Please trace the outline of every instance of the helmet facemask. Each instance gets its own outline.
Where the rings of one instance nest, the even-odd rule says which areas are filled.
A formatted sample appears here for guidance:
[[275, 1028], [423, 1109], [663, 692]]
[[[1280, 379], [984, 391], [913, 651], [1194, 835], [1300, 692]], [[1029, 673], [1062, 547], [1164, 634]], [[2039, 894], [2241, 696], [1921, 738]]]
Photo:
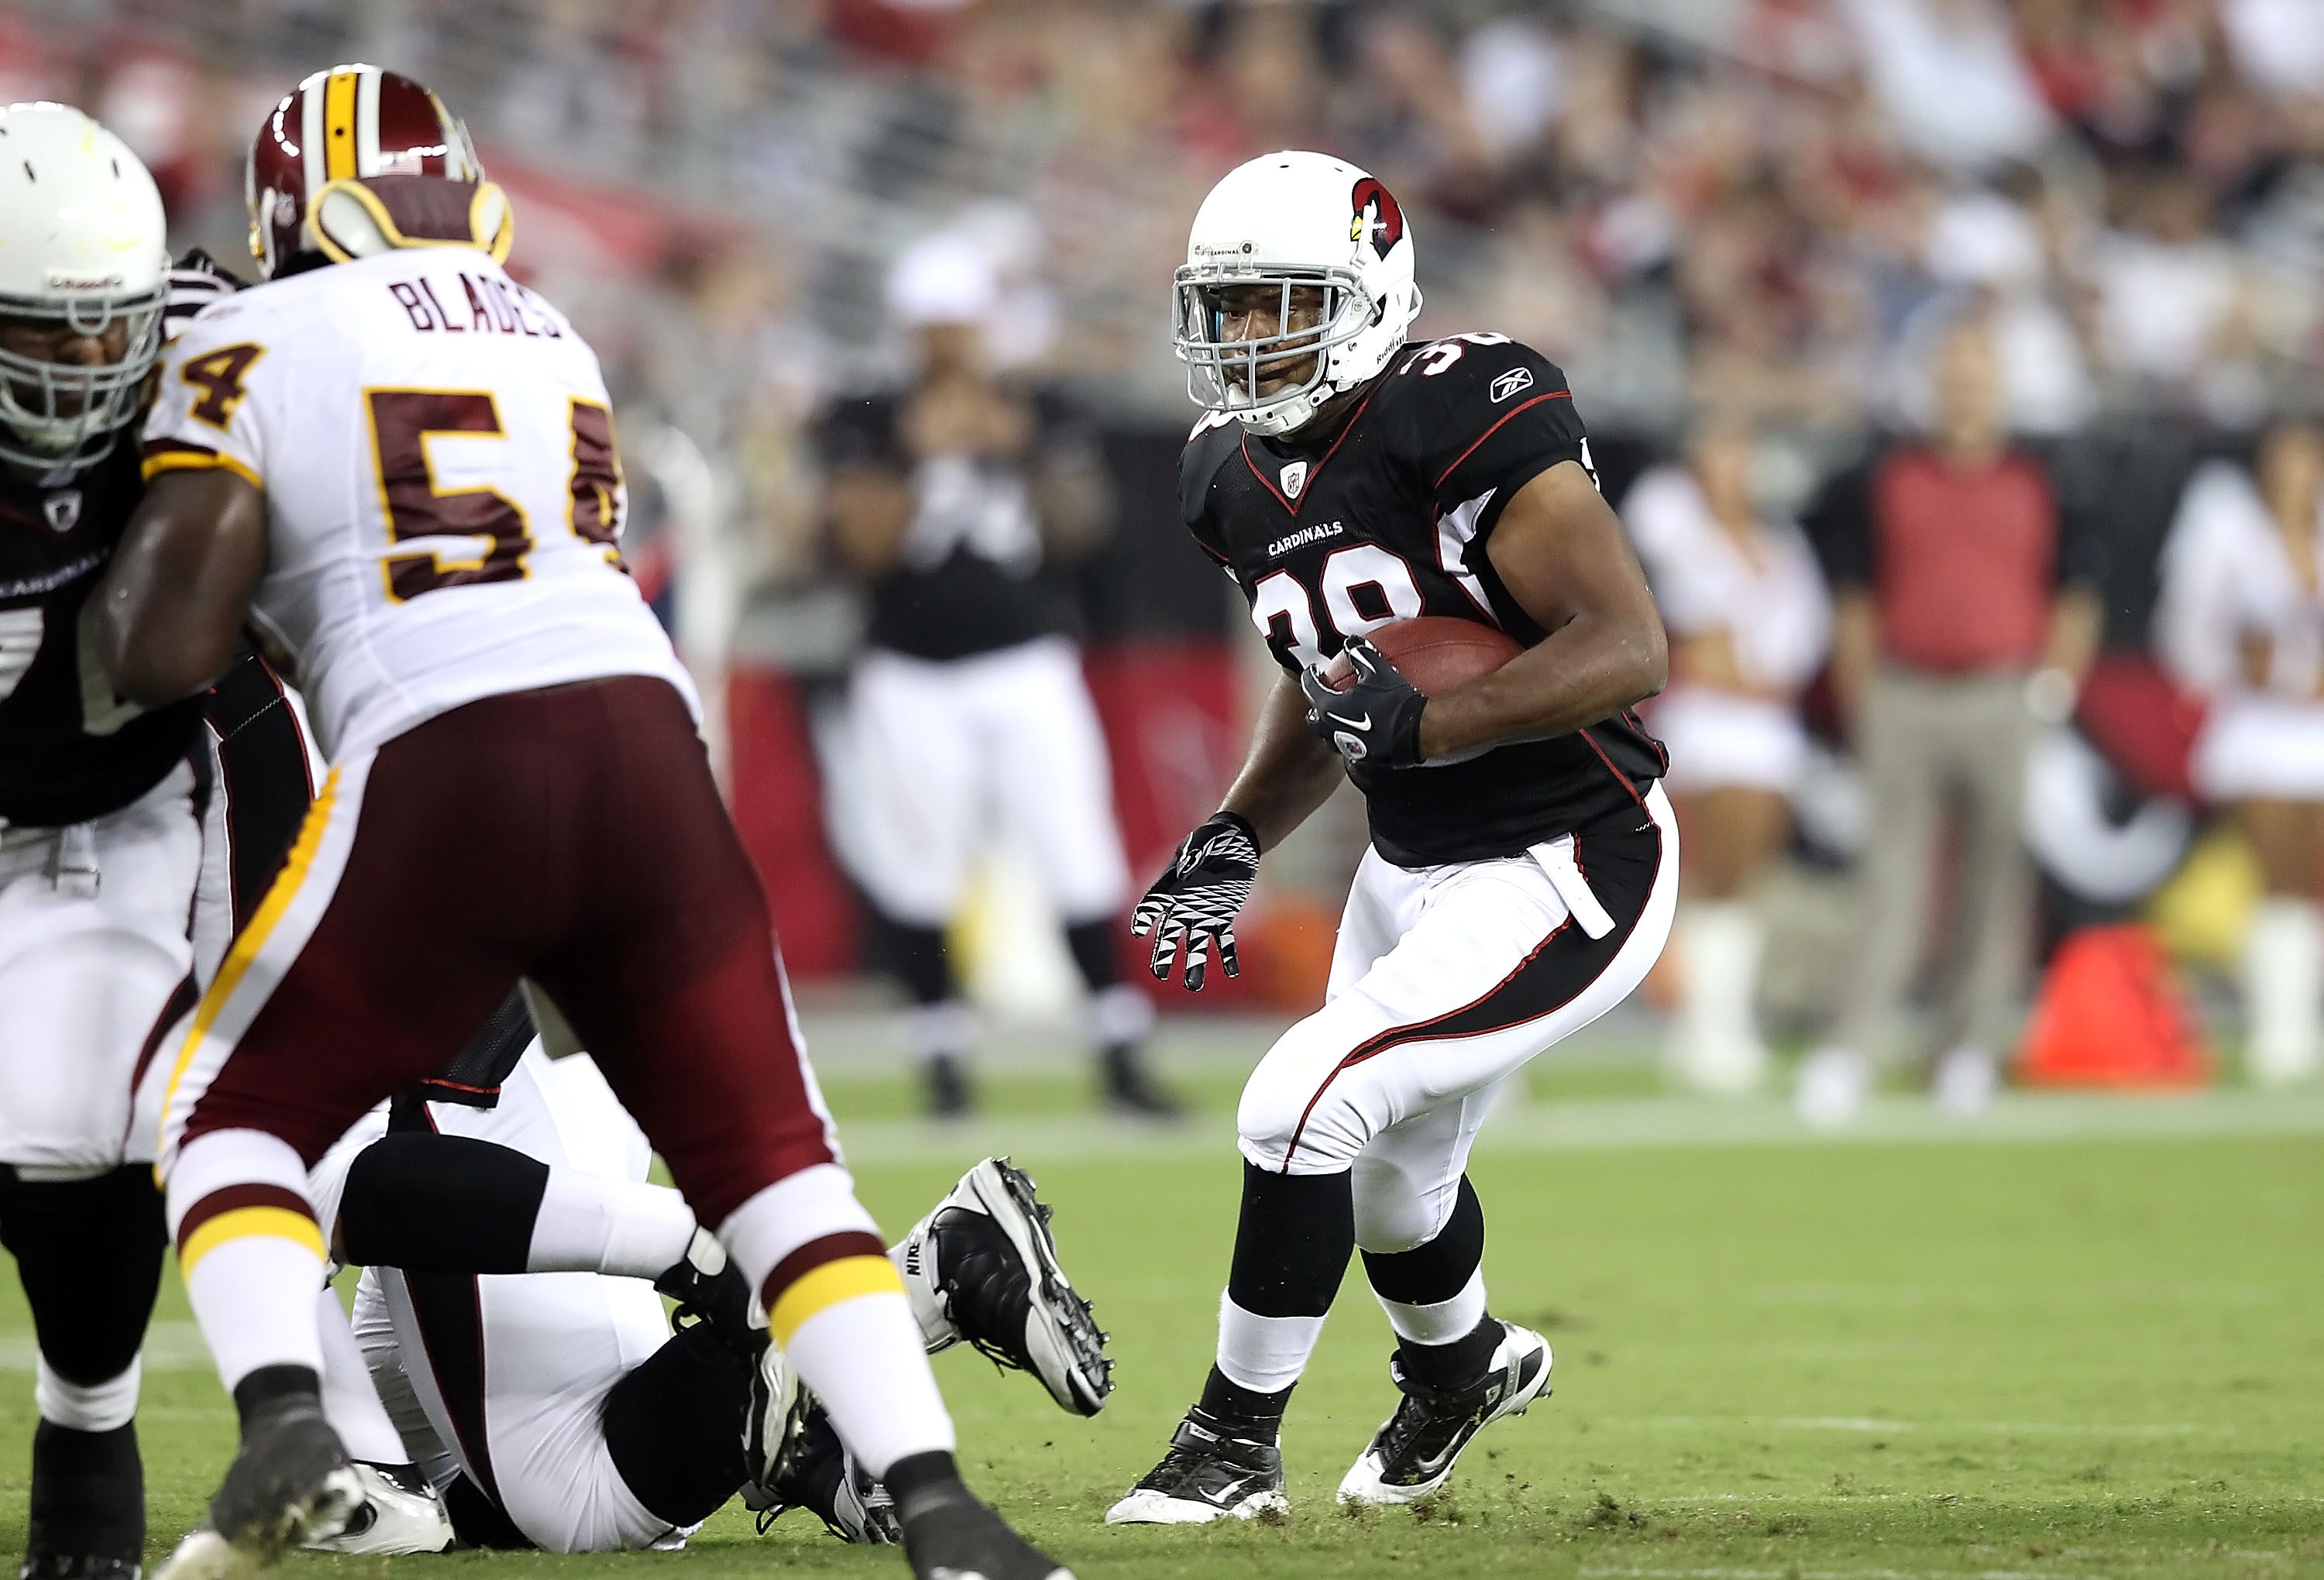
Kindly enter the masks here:
[[0, 297], [0, 318], [50, 325], [80, 336], [102, 336], [117, 320], [126, 327], [120, 359], [91, 365], [43, 360], [0, 345], [0, 460], [36, 474], [78, 472], [104, 458], [143, 409], [145, 381], [160, 355], [164, 286], [148, 291], [115, 297], [34, 298]]
[[[1341, 393], [1337, 354], [1380, 320], [1382, 309], [1352, 267], [1286, 268], [1236, 262], [1187, 264], [1176, 271], [1173, 345], [1188, 368], [1188, 396], [1209, 409], [1229, 412], [1255, 431], [1276, 436], [1303, 427], [1325, 402]], [[1271, 288], [1278, 293], [1275, 335], [1233, 341], [1223, 338], [1229, 290]], [[1295, 295], [1304, 288], [1321, 291], [1323, 308], [1316, 324], [1291, 328]], [[1305, 380], [1262, 393], [1261, 383], [1304, 361], [1313, 363]]]

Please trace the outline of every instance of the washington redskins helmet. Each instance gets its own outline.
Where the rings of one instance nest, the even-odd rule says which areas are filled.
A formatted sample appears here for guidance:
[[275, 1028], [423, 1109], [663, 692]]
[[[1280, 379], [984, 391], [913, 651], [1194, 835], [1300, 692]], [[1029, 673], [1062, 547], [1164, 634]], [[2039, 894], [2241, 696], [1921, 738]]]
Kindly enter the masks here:
[[[267, 116], [252, 148], [244, 179], [253, 253], [263, 277], [272, 279], [301, 255], [317, 254], [337, 262], [407, 245], [475, 245], [503, 262], [512, 237], [512, 216], [504, 193], [484, 178], [466, 127], [430, 90], [408, 78], [368, 64], [347, 64], [311, 74]], [[408, 200], [420, 188], [413, 177], [429, 183], [426, 201]]]
[[[1193, 223], [1185, 263], [1176, 271], [1174, 344], [1188, 369], [1189, 396], [1209, 409], [1229, 412], [1250, 430], [1273, 436], [1305, 425], [1324, 403], [1379, 374], [1401, 345], [1422, 301], [1414, 277], [1414, 243], [1399, 206], [1383, 185], [1360, 169], [1324, 154], [1287, 150], [1250, 161], [1224, 176], [1202, 204]], [[1319, 288], [1324, 304], [1320, 325], [1247, 340], [1223, 340], [1227, 290], [1257, 286], [1279, 289], [1278, 326], [1289, 324], [1295, 289]], [[1261, 395], [1261, 380], [1312, 356], [1314, 369], [1303, 383]]]

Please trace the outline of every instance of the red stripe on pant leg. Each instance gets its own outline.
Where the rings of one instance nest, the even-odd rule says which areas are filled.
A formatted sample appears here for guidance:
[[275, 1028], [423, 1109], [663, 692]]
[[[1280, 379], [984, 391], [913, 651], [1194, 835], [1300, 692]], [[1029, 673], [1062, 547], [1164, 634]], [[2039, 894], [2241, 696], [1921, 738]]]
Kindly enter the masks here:
[[885, 1258], [888, 1251], [876, 1236], [861, 1231], [842, 1231], [819, 1237], [798, 1248], [777, 1263], [760, 1289], [761, 1306], [771, 1312], [782, 1294], [793, 1284], [817, 1267], [844, 1258], [867, 1255]]
[[228, 1212], [252, 1208], [277, 1208], [312, 1220], [315, 1215], [309, 1203], [297, 1192], [272, 1184], [244, 1184], [221, 1188], [197, 1201], [181, 1218], [175, 1237], [183, 1245], [207, 1223]]

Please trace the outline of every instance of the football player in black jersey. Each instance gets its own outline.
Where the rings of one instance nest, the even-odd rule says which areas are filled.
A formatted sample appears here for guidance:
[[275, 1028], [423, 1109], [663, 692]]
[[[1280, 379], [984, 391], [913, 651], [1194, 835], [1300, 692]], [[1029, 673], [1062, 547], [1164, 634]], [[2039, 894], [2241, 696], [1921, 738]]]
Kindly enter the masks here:
[[982, 251], [964, 240], [938, 234], [906, 249], [890, 279], [890, 307], [918, 344], [922, 366], [899, 395], [840, 402], [823, 426], [825, 500], [835, 548], [865, 585], [869, 629], [851, 679], [846, 774], [832, 815], [840, 850], [880, 915], [891, 964], [915, 1002], [911, 1025], [933, 1116], [954, 1118], [972, 1106], [965, 1061], [974, 1028], [949, 959], [945, 932], [962, 909], [971, 865], [988, 831], [999, 832], [1028, 864], [1056, 915], [1084, 987], [1105, 1100], [1119, 1113], [1167, 1119], [1178, 1106], [1148, 1079], [1140, 1045], [1153, 1018], [1148, 997], [1120, 977], [1118, 922], [1130, 878], [1114, 816], [1105, 743], [1070, 632], [1073, 610], [1056, 565], [1100, 534], [1109, 501], [1091, 437], [1051, 399], [994, 376], [982, 349], [982, 324], [997, 305], [998, 280]]
[[[1262, 708], [1247, 760], [1216, 814], [1194, 831], [1135, 913], [1160, 977], [1184, 949], [1185, 987], [1200, 988], [1211, 945], [1233, 974], [1232, 922], [1268, 850], [1323, 802], [1344, 772], [1367, 796], [1372, 837], [1342, 918], [1324, 1006], [1284, 1033], [1252, 1074], [1238, 1111], [1245, 1185], [1213, 1370], [1158, 1465], [1108, 1513], [1111, 1522], [1198, 1522], [1285, 1507], [1277, 1427], [1355, 1248], [1397, 1339], [1389, 1370], [1402, 1400], [1339, 1487], [1342, 1502], [1410, 1502], [1439, 1488], [1476, 1432], [1547, 1392], [1551, 1355], [1542, 1337], [1488, 1315], [1482, 1273], [1483, 1214], [1463, 1171], [1471, 1140], [1504, 1082], [1534, 1056], [1626, 997], [1661, 951], [1676, 902], [1677, 839], [1661, 788], [1665, 756], [1628, 710], [1664, 684], [1665, 639], [1642, 570], [1595, 484], [1584, 431], [1563, 373], [1528, 348], [1490, 333], [1404, 344], [1418, 303], [1405, 216], [1382, 184], [1334, 158], [1285, 152], [1231, 172], [1202, 205], [1176, 284], [1176, 342], [1204, 416], [1181, 462], [1185, 524], [1240, 588], [1283, 673]], [[1425, 698], [1363, 638], [1383, 623], [1416, 616], [1452, 617], [1502, 629], [1527, 649], [1494, 672]], [[1316, 667], [1344, 649], [1356, 672], [1346, 690], [1325, 687]]]
[[24, 1575], [53, 1580], [135, 1575], [146, 1528], [135, 1417], [140, 1348], [157, 1291], [166, 1229], [151, 1169], [160, 1112], [155, 1052], [281, 853], [231, 841], [254, 801], [304, 799], [304, 750], [281, 685], [255, 657], [243, 659], [207, 696], [146, 712], [116, 698], [84, 638], [81, 614], [143, 491], [134, 431], [161, 339], [164, 302], [189, 312], [221, 280], [169, 273], [162, 207], [149, 175], [120, 140], [78, 111], [54, 104], [0, 108], [12, 168], [0, 195], [0, 1237], [15, 1257], [40, 1344]]

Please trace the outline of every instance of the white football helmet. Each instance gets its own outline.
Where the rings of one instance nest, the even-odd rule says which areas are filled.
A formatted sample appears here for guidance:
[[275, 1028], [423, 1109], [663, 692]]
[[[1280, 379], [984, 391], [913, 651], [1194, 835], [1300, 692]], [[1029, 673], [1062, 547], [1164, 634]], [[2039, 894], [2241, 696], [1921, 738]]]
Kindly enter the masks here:
[[160, 352], [168, 260], [163, 206], [151, 174], [121, 140], [75, 107], [31, 102], [0, 109], [0, 317], [32, 320], [96, 336], [121, 319], [128, 331], [120, 360], [91, 365], [47, 362], [0, 347], [0, 459], [40, 475], [80, 471], [105, 456], [141, 410], [143, 383]]
[[[1400, 207], [1383, 185], [1361, 170], [1325, 154], [1287, 150], [1250, 161], [1224, 176], [1202, 204], [1192, 225], [1186, 262], [1176, 273], [1174, 344], [1188, 368], [1189, 397], [1210, 409], [1230, 412], [1249, 428], [1267, 436], [1288, 433], [1305, 424], [1325, 402], [1378, 375], [1400, 346], [1422, 301], [1414, 276], [1414, 244]], [[1278, 324], [1287, 324], [1295, 288], [1320, 287], [1325, 306], [1320, 326], [1256, 339], [1223, 341], [1223, 292], [1254, 285], [1280, 289]], [[1315, 366], [1305, 382], [1261, 396], [1259, 383], [1277, 370], [1311, 356]]]

